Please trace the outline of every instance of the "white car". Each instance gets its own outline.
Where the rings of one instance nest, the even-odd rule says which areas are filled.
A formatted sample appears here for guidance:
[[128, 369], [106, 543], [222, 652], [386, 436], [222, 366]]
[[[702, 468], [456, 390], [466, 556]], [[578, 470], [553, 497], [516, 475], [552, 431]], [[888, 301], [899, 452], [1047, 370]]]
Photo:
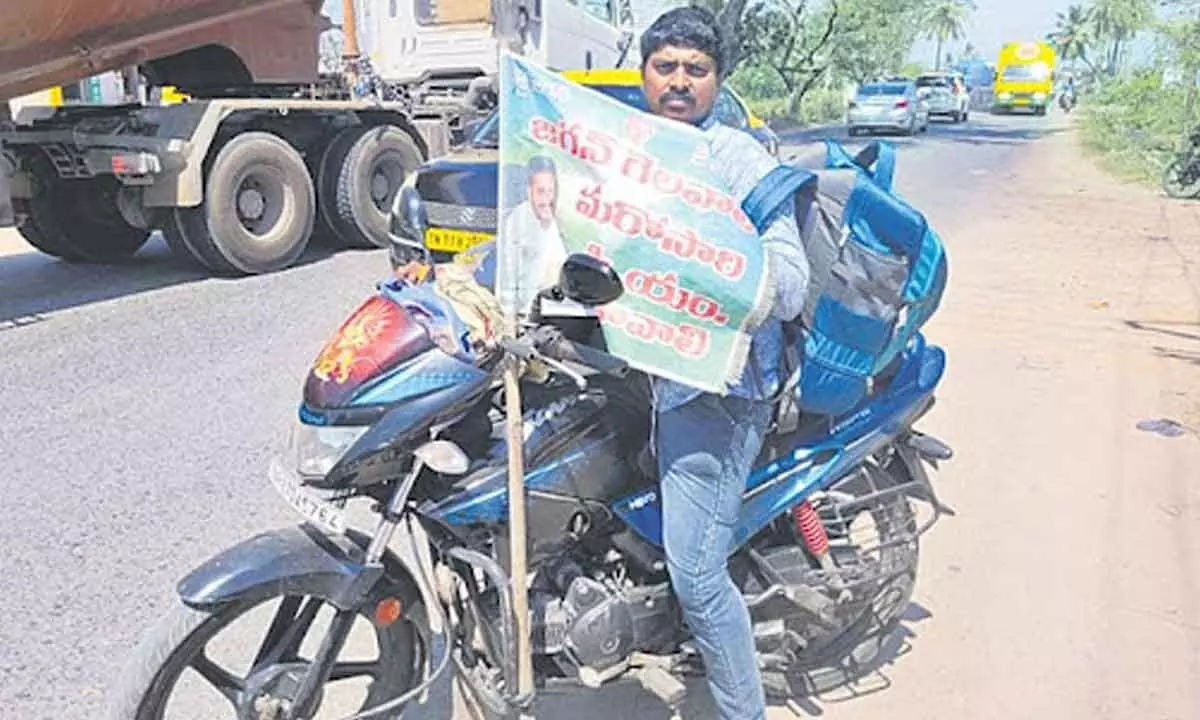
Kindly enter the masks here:
[[963, 77], [955, 73], [928, 73], [917, 78], [916, 83], [919, 95], [928, 103], [930, 116], [942, 116], [950, 118], [954, 123], [966, 122], [969, 118], [970, 100]]
[[891, 131], [911, 135], [928, 130], [929, 121], [928, 105], [919, 98], [915, 83], [909, 79], [865, 84], [860, 87], [855, 96], [849, 103], [847, 114], [848, 133], [854, 137], [862, 132]]

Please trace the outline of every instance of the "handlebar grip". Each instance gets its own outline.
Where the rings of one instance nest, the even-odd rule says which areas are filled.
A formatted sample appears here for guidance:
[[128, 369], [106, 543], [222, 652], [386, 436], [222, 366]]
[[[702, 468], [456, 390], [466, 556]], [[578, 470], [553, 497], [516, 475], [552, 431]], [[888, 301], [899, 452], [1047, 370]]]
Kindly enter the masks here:
[[619, 377], [624, 377], [629, 371], [629, 364], [615, 356], [588, 346], [576, 343], [560, 338], [544, 350], [547, 356], [557, 360], [577, 363], [602, 373]]

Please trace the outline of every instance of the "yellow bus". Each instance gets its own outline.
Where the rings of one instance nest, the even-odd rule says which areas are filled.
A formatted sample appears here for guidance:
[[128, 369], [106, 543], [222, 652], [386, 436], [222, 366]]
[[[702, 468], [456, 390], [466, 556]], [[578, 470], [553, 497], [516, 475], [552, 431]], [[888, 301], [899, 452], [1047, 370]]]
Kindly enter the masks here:
[[1052, 101], [1056, 60], [1056, 53], [1052, 46], [1045, 42], [1012, 42], [1002, 47], [997, 64], [994, 88], [993, 112], [1006, 112], [1015, 109], [1029, 109], [1039, 115], [1044, 115]]

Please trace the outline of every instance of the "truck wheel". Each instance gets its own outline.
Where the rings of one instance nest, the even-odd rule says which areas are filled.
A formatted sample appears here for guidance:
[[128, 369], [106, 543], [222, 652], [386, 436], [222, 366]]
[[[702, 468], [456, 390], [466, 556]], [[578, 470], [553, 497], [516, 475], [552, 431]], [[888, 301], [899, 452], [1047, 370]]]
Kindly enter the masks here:
[[367, 132], [368, 128], [364, 126], [355, 126], [342, 129], [333, 136], [321, 158], [316, 175], [319, 223], [333, 248], [373, 248], [374, 245], [361, 240], [356, 245], [356, 238], [352, 234], [348, 239], [343, 237], [345, 233], [338, 209], [337, 195], [341, 170], [351, 146]]
[[204, 224], [203, 213], [196, 208], [178, 207], [166, 209], [162, 231], [171, 254], [187, 264], [196, 264], [213, 273], [233, 275], [238, 274], [238, 270], [222, 256], [213, 243]]
[[257, 274], [273, 272], [291, 266], [305, 251], [312, 233], [315, 214], [315, 195], [312, 181], [302, 158], [296, 150], [278, 136], [261, 132], [246, 132], [236, 136], [222, 147], [207, 172], [204, 204], [198, 208], [177, 208], [174, 212], [176, 231], [181, 233], [183, 242], [214, 271], [231, 274]]
[[322, 211], [345, 247], [369, 249], [388, 246], [388, 216], [392, 201], [409, 174], [415, 171], [422, 161], [422, 154], [413, 139], [401, 128], [389, 124], [368, 128], [349, 128], [338, 134], [323, 159], [320, 177]]
[[150, 236], [150, 230], [133, 227], [122, 217], [117, 201], [120, 183], [112, 176], [66, 180], [59, 177], [49, 162], [35, 159], [30, 169], [33, 181], [33, 196], [27, 199], [13, 198], [13, 210], [24, 219], [17, 229], [27, 242], [41, 252], [71, 262], [105, 263], [130, 257], [142, 247]]

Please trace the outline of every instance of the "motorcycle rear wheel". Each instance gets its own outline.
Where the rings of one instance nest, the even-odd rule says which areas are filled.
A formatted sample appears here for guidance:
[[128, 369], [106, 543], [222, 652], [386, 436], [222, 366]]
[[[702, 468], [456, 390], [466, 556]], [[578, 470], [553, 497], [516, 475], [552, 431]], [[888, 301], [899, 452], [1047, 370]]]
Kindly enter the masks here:
[[[225, 717], [242, 719], [249, 708], [254, 706], [255, 697], [245, 698], [247, 691], [277, 690], [285, 681], [279, 676], [289, 667], [302, 667], [304, 660], [299, 656], [306, 635], [301, 635], [293, 657], [285, 656], [273, 663], [260, 664], [256, 657], [245, 678], [207, 656], [208, 644], [238, 619], [273, 600], [280, 600], [279, 618], [285, 606], [295, 608], [295, 616], [302, 616], [311, 601], [317, 603], [317, 609], [329, 599], [309, 596], [279, 596], [256, 601], [230, 603], [211, 611], [200, 611], [177, 602], [140, 644], [119, 678], [105, 717], [111, 720], [163, 720], [175, 690], [189, 668], [227, 700]], [[320, 692], [323, 699], [326, 688], [337, 682], [367, 675], [372, 678], [363, 704], [354, 711], [368, 710], [403, 694], [419, 683], [428, 661], [429, 634], [423, 605], [409, 601], [402, 617], [387, 627], [372, 623], [380, 658], [375, 661], [346, 661], [335, 664], [334, 677]], [[385, 716], [394, 720], [403, 716], [399, 711]], [[306, 637], [320, 641], [320, 633], [312, 633]], [[267, 651], [265, 637], [259, 654]], [[358, 613], [370, 621], [367, 611]], [[203, 718], [219, 719], [206, 713]]]
[[1164, 192], [1170, 197], [1176, 199], [1192, 199], [1200, 196], [1200, 173], [1196, 173], [1196, 176], [1189, 181], [1183, 178], [1182, 174], [1186, 167], [1179, 159], [1175, 159], [1164, 169], [1161, 182]]
[[[919, 541], [914, 537], [878, 550], [878, 562], [888, 569], [885, 576], [862, 600], [852, 601], [840, 615], [846, 620], [837, 632], [804, 632], [811, 643], [794, 660], [787, 672], [788, 692], [812, 695], [824, 693], [853, 681], [869, 672], [887, 657], [894, 633], [904, 613], [908, 610], [915, 587], [919, 557]], [[911, 501], [901, 495], [892, 497], [867, 511], [880, 534], [879, 542], [895, 541], [900, 535], [916, 529], [916, 517]], [[881, 469], [890, 482], [898, 485], [909, 482], [908, 471], [897, 457]], [[848, 557], [850, 548], [842, 548], [842, 557]], [[789, 621], [789, 628], [802, 632]], [[838, 549], [835, 539], [832, 551]]]

